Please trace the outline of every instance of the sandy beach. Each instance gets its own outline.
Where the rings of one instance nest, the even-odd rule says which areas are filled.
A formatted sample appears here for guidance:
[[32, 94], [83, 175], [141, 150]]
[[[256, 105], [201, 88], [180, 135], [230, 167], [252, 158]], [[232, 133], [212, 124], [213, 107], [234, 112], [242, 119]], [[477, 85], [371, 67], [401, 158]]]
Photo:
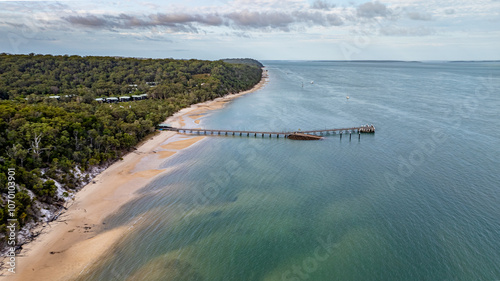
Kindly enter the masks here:
[[[73, 280], [82, 274], [123, 236], [130, 225], [115, 228], [105, 232], [98, 232], [106, 217], [118, 211], [121, 206], [135, 198], [136, 192], [158, 175], [169, 171], [159, 168], [165, 159], [205, 138], [188, 136], [167, 131], [162, 131], [146, 141], [134, 151], [128, 154], [93, 179], [93, 183], [89, 184], [76, 194], [75, 198], [66, 211], [55, 221], [42, 227], [42, 234], [34, 241], [23, 246], [23, 250], [17, 257], [16, 273], [1, 272], [11, 280]], [[263, 75], [262, 79], [255, 87], [250, 90], [230, 95], [183, 109], [167, 119], [165, 122], [175, 127], [195, 127], [203, 123], [202, 119], [208, 111], [222, 108], [225, 104], [237, 97], [253, 92], [263, 87], [267, 81], [267, 76]]]

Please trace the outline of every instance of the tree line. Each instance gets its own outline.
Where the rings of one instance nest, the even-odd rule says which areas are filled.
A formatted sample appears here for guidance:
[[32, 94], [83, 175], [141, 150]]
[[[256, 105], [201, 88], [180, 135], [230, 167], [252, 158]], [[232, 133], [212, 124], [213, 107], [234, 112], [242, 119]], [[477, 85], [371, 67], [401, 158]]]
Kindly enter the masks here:
[[[4, 233], [7, 217], [7, 209], [5, 197], [7, 192], [7, 168], [16, 167], [16, 181], [18, 189], [16, 196], [16, 215], [21, 225], [36, 217], [39, 212], [35, 206], [37, 202], [59, 204], [60, 198], [56, 197], [57, 187], [55, 181], [60, 183], [68, 190], [77, 189], [89, 179], [82, 178], [81, 174], [94, 168], [106, 166], [117, 160], [155, 130], [155, 126], [177, 111], [192, 104], [249, 89], [260, 81], [263, 70], [255, 64], [215, 61], [105, 57], [57, 56], [45, 55], [18, 55], [0, 54], [0, 187], [2, 195], [0, 206], [0, 231]], [[95, 101], [96, 97], [131, 94], [147, 94], [150, 98], [146, 100], [116, 104], [101, 104]], [[68, 96], [59, 100], [47, 99], [49, 95]]]

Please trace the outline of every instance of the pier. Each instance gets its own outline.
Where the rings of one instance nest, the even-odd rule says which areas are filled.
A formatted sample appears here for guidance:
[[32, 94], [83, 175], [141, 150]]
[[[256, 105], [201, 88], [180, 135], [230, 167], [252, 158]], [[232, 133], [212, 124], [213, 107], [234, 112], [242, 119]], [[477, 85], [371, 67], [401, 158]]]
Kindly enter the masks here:
[[339, 134], [341, 138], [343, 134], [347, 135], [348, 133], [351, 140], [351, 134], [358, 134], [358, 138], [360, 138], [361, 133], [375, 133], [375, 127], [372, 125], [368, 125], [357, 127], [344, 128], [328, 129], [310, 130], [302, 131], [276, 132], [268, 131], [255, 131], [233, 130], [210, 129], [190, 128], [178, 128], [160, 125], [158, 129], [164, 130], [175, 131], [179, 133], [192, 134], [214, 135], [235, 136], [245, 136], [249, 137], [251, 136], [258, 137], [256, 136], [267, 137], [288, 138], [291, 136], [299, 134], [304, 135], [319, 136], [331, 134]]

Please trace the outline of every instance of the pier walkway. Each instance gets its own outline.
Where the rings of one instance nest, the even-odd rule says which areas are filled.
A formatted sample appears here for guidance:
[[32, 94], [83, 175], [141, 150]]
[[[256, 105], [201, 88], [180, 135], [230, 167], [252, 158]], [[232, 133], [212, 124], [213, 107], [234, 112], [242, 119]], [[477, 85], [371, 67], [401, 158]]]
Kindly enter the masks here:
[[315, 135], [334, 134], [340, 134], [341, 138], [343, 134], [356, 134], [360, 135], [362, 133], [375, 133], [375, 127], [372, 125], [365, 125], [365, 126], [345, 128], [330, 129], [310, 130], [303, 131], [283, 132], [257, 131], [231, 130], [210, 129], [190, 128], [159, 127], [160, 129], [179, 132], [179, 133], [194, 134], [215, 135], [250, 136], [252, 135], [256, 137], [258, 135], [263, 137], [267, 135], [270, 137], [274, 136], [278, 138], [282, 136], [286, 138], [292, 135], [300, 133], [303, 134]]

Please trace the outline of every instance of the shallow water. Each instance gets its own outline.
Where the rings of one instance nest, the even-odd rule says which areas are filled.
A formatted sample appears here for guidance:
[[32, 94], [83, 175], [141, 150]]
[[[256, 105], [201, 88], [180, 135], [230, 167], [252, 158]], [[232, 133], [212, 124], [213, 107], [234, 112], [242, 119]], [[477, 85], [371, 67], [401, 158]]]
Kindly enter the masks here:
[[82, 280], [398, 280], [500, 280], [500, 94], [500, 63], [305, 62], [267, 61], [270, 80], [264, 89], [237, 99], [223, 109], [213, 112], [203, 119], [202, 128], [282, 131], [346, 127], [373, 124], [377, 127], [377, 134], [351, 138], [328, 134], [323, 141], [297, 141], [264, 137], [209, 137], [167, 159], [163, 165], [172, 169], [170, 173], [156, 179], [140, 191], [141, 197], [123, 207], [119, 213], [106, 219], [106, 228], [134, 223], [118, 244]]

